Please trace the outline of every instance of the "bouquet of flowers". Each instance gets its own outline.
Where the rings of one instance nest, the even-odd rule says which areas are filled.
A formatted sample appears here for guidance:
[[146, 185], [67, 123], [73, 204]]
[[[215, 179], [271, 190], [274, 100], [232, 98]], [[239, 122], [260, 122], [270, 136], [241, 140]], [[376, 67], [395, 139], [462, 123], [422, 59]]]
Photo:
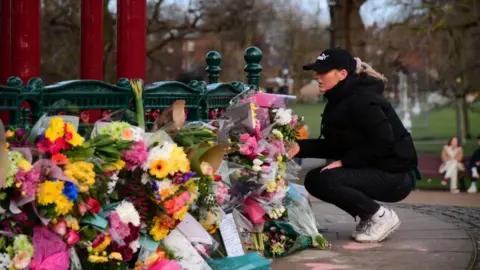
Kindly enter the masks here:
[[140, 246], [139, 239], [141, 227], [140, 215], [131, 202], [125, 200], [109, 205], [105, 206], [103, 211], [93, 217], [88, 217], [81, 220], [81, 224], [85, 226], [80, 231], [80, 241], [78, 245], [81, 249], [80, 252], [82, 263], [88, 269], [104, 268], [109, 265], [113, 266], [122, 265], [126, 265], [131, 262], [135, 253], [139, 250]]
[[197, 186], [193, 180], [195, 173], [190, 170], [190, 163], [184, 150], [176, 144], [171, 139], [155, 143], [149, 148], [147, 160], [142, 167], [143, 173], [141, 177], [141, 182], [147, 192], [149, 197], [157, 206], [155, 210], [151, 213], [153, 217], [153, 221], [149, 226], [149, 232], [155, 241], [159, 241], [166, 237], [170, 231], [174, 229], [178, 223], [182, 221], [185, 214], [197, 196]]
[[33, 257], [34, 253], [34, 248], [27, 235], [20, 234], [18, 235], [4, 235], [0, 236], [0, 269], [28, 269]]
[[312, 241], [310, 237], [301, 235], [297, 232], [294, 229], [288, 222], [283, 222], [273, 221], [266, 224], [264, 228], [264, 255], [267, 257], [283, 257], [296, 251], [302, 250], [308, 248], [312, 246]]

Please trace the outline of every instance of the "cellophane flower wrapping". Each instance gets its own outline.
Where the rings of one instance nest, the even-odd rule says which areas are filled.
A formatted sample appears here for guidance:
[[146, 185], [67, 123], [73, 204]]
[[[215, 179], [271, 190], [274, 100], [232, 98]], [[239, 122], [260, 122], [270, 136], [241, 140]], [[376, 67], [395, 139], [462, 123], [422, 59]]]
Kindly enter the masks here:
[[325, 249], [327, 245], [326, 241], [323, 237], [318, 231], [316, 224], [315, 216], [311, 207], [308, 197], [308, 193], [303, 186], [295, 184], [290, 184], [290, 187], [286, 197], [285, 202], [286, 208], [288, 212], [288, 221], [295, 229], [297, 231], [304, 235], [309, 235], [312, 239], [312, 244], [313, 246], [321, 249]]

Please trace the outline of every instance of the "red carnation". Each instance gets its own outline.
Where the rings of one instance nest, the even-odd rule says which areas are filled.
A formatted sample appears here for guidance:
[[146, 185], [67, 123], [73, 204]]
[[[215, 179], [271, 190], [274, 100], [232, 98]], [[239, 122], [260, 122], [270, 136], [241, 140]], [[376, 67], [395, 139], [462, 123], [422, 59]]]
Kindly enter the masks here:
[[90, 198], [87, 199], [87, 202], [86, 202], [91, 213], [95, 214], [100, 212], [101, 208], [101, 206], [99, 202], [95, 199], [90, 197]]

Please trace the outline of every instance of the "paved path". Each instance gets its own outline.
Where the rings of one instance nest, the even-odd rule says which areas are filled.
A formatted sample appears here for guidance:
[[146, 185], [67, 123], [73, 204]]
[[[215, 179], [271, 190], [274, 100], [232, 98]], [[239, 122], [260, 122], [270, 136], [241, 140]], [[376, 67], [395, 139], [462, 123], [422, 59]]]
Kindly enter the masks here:
[[479, 208], [478, 210], [480, 213], [480, 193], [474, 194], [461, 193], [457, 194], [452, 194], [447, 191], [412, 191], [411, 194], [401, 203], [414, 204], [441, 205], [449, 206], [453, 205], [458, 206]]
[[353, 218], [330, 205], [319, 201], [313, 201], [313, 207], [318, 221], [321, 227], [326, 229], [324, 235], [332, 246], [329, 250], [321, 251], [312, 249], [296, 253], [284, 258], [274, 260], [272, 269], [320, 270], [349, 269], [377, 269], [381, 270], [412, 269], [473, 269], [476, 256], [476, 244], [468, 232], [458, 226], [462, 222], [448, 223], [437, 216], [433, 216], [421, 211], [415, 211], [412, 205], [399, 205], [394, 207], [403, 222], [402, 226], [388, 239], [384, 242], [379, 244], [359, 244], [351, 241], [349, 237], [355, 225]]
[[[285, 270], [324, 270], [347, 269], [377, 269], [386, 270], [407, 269], [411, 270], [438, 269], [480, 269], [479, 261], [480, 233], [480, 195], [463, 194], [453, 195], [447, 192], [431, 192], [415, 191], [401, 203], [388, 205], [396, 210], [402, 221], [402, 226], [388, 239], [384, 242], [379, 244], [361, 244], [353, 242], [349, 237], [355, 226], [354, 219], [334, 206], [313, 199], [312, 204], [317, 220], [321, 227], [325, 229], [324, 235], [332, 246], [324, 251], [311, 249], [296, 253], [284, 258], [273, 260], [272, 269]], [[305, 160], [303, 165], [304, 171], [319, 165], [319, 160]]]

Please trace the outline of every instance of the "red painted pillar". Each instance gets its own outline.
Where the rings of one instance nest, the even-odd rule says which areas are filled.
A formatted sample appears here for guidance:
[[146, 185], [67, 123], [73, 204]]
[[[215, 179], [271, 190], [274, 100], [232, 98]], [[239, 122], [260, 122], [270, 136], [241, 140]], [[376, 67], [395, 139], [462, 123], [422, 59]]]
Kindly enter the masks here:
[[20, 77], [24, 83], [27, 83], [30, 78], [40, 76], [40, 27], [41, 19], [40, 0], [12, 0], [12, 75]]
[[81, 79], [103, 80], [103, 0], [82, 0], [81, 5]]
[[146, 73], [146, 0], [117, 0], [117, 75], [117, 79], [122, 78], [130, 78], [128, 79], [139, 78], [145, 81]]
[[11, 75], [11, 0], [0, 0], [0, 84], [5, 85], [7, 80]]

